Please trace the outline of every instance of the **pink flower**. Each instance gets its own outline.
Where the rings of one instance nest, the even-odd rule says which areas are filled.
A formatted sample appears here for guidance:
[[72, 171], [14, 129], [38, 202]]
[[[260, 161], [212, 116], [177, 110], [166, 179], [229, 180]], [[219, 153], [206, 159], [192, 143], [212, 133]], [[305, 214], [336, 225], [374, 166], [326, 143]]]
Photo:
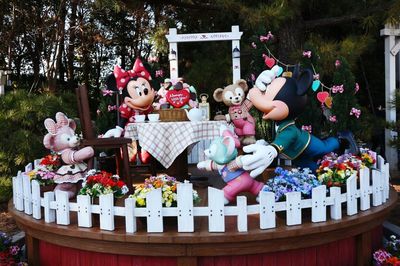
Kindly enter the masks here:
[[335, 67], [338, 68], [341, 66], [341, 61], [337, 59], [335, 62]]
[[310, 125], [302, 125], [301, 129], [310, 132], [308, 133], [312, 133], [312, 126]]
[[155, 75], [155, 77], [163, 77], [164, 75], [164, 74], [163, 70], [156, 70]]
[[312, 52], [310, 51], [303, 51], [303, 57], [311, 58], [312, 54]]
[[387, 259], [391, 258], [392, 256], [391, 254], [384, 250], [381, 249], [373, 253], [373, 257], [375, 261], [379, 263], [379, 265], [384, 263]]
[[336, 116], [334, 114], [333, 116], [329, 116], [329, 121], [335, 123], [337, 122]]
[[355, 83], [355, 93], [357, 93], [358, 92], [360, 88], [358, 83]]
[[256, 49], [257, 47], [257, 46], [253, 41], [251, 44], [252, 48]]
[[108, 108], [108, 112], [110, 112], [117, 109], [117, 106], [115, 105], [108, 105], [107, 110]]
[[20, 250], [21, 249], [17, 246], [10, 246], [9, 251], [12, 256], [16, 256]]
[[270, 30], [266, 36], [261, 35], [259, 39], [260, 39], [261, 42], [266, 42], [272, 39], [273, 39], [274, 36], [272, 34]]
[[357, 119], [359, 118], [361, 114], [361, 110], [357, 109], [353, 107], [350, 112], [350, 115], [354, 115]]
[[343, 84], [341, 85], [334, 85], [332, 88], [332, 93], [343, 93], [344, 91]]

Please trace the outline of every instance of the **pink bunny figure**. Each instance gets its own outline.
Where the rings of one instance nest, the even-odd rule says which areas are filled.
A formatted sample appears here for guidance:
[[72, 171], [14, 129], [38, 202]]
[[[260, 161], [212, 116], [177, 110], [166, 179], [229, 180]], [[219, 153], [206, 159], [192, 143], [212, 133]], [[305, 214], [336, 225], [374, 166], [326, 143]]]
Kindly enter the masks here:
[[54, 177], [54, 181], [57, 185], [55, 190], [67, 191], [70, 199], [76, 195], [77, 189], [76, 183], [81, 180], [84, 180], [87, 169], [87, 165], [83, 161], [93, 157], [94, 151], [92, 147], [86, 147], [78, 150], [77, 148], [80, 143], [80, 138], [75, 133], [76, 125], [73, 119], [68, 119], [66, 115], [59, 111], [56, 115], [57, 124], [52, 118], [47, 118], [44, 122], [45, 127], [48, 131], [43, 140], [43, 143], [46, 148], [61, 155], [61, 159], [65, 165], [64, 165], [58, 169]]

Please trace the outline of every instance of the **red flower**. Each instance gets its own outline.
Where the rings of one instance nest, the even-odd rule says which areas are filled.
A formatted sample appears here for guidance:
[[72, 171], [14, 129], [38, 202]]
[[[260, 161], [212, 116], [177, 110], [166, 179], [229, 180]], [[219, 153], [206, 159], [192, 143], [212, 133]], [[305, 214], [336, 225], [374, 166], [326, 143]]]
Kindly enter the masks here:
[[117, 183], [117, 185], [120, 189], [121, 188], [126, 184], [122, 181], [120, 179]]
[[329, 161], [323, 161], [322, 166], [322, 168], [328, 167], [329, 165]]
[[338, 169], [342, 170], [346, 170], [346, 168], [347, 168], [345, 164], [341, 163], [338, 165]]

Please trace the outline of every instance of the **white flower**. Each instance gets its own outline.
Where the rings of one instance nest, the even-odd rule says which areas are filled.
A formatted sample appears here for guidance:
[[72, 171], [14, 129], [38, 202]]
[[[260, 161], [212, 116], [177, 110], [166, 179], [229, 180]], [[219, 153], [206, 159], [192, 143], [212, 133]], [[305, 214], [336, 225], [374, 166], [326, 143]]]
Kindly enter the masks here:
[[121, 188], [122, 194], [127, 194], [125, 193], [129, 192], [129, 190], [127, 186], [125, 185]]

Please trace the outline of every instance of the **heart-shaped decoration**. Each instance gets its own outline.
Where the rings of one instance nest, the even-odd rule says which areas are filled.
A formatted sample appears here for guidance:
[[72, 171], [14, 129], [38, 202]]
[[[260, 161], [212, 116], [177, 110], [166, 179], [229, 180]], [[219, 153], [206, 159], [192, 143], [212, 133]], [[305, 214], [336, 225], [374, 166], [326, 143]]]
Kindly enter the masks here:
[[271, 58], [267, 56], [266, 56], [264, 61], [267, 67], [268, 66], [270, 68], [272, 68], [275, 64], [276, 60], [275, 62], [275, 59]]
[[175, 90], [171, 90], [166, 93], [166, 98], [169, 103], [175, 108], [179, 108], [187, 104], [189, 104], [188, 103], [190, 99], [190, 94], [188, 90], [178, 90], [180, 91]]
[[281, 67], [279, 67], [277, 73], [276, 72], [276, 77], [279, 77], [283, 72], [283, 68]]
[[325, 103], [326, 99], [329, 97], [329, 93], [325, 91], [317, 93], [317, 98], [319, 102], [324, 103]]
[[320, 86], [320, 84], [321, 84], [319, 80], [315, 80], [312, 82], [312, 86], [311, 86], [313, 91], [317, 91]]
[[328, 96], [330, 97], [327, 97], [324, 103], [325, 103], [325, 104], [328, 108], [332, 108], [332, 105], [333, 101], [332, 97]]

